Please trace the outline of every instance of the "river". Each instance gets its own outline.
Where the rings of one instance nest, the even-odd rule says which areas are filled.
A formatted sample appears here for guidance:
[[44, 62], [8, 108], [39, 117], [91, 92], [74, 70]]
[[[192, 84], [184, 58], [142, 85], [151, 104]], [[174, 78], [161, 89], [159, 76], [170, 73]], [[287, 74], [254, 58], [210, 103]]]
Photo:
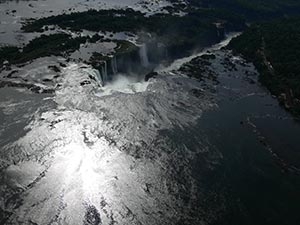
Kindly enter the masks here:
[[[45, 90], [54, 90], [54, 93], [35, 93], [23, 87], [6, 87], [0, 89], [0, 135], [1, 178], [0, 187], [0, 224], [120, 224], [124, 225], [185, 224], [191, 225], [222, 224], [297, 224], [300, 195], [299, 163], [300, 125], [289, 113], [284, 110], [265, 88], [259, 84], [257, 72], [252, 64], [222, 48], [234, 36], [230, 36], [225, 41], [190, 57], [177, 60], [167, 68], [159, 67], [157, 76], [147, 82], [135, 77], [116, 74], [114, 79], [103, 87], [99, 83], [95, 69], [83, 63], [69, 62], [63, 58], [50, 57], [38, 59], [15, 72], [11, 80], [28, 82]], [[203, 68], [203, 79], [190, 78], [188, 71], [196, 71]], [[201, 57], [207, 53], [214, 56], [203, 67]], [[59, 72], [52, 71], [50, 65], [59, 67]], [[185, 65], [192, 70], [181, 70]], [[148, 63], [145, 57], [142, 63]]]

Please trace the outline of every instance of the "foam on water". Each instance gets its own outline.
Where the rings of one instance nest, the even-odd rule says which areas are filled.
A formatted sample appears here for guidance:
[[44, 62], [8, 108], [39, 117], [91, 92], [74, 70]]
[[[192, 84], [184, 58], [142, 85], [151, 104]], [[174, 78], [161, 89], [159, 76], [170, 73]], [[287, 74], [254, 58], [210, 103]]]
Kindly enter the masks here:
[[[186, 199], [180, 198], [183, 188], [190, 197], [188, 205], [194, 206], [194, 193], [193, 178], [188, 170], [182, 171], [182, 182], [177, 182], [177, 169], [185, 166], [188, 160], [206, 149], [198, 148], [192, 151], [184, 147], [184, 159], [174, 146], [169, 146], [167, 141], [160, 135], [160, 131], [189, 126], [196, 122], [201, 116], [203, 111], [215, 106], [210, 93], [204, 93], [196, 98], [192, 90], [202, 90], [200, 83], [180, 75], [159, 75], [149, 82], [140, 81], [138, 77], [127, 77], [121, 74], [116, 75], [114, 80], [101, 86], [99, 72], [85, 64], [70, 63], [60, 72], [53, 100], [57, 105], [42, 113], [34, 113], [34, 119], [24, 128], [29, 131], [17, 140], [4, 146], [2, 159], [9, 165], [3, 172], [7, 174], [0, 188], [0, 196], [5, 200], [9, 199], [8, 204], [1, 206], [3, 211], [11, 213], [7, 224], [16, 224], [20, 221], [42, 224], [82, 224], [91, 208], [100, 215], [102, 224], [110, 224], [117, 223], [126, 225], [139, 224], [167, 224], [171, 221], [178, 222], [187, 215], [184, 210], [194, 210], [185, 204]], [[24, 163], [25, 160], [38, 165], [23, 174], [22, 169], [27, 167]], [[21, 187], [27, 185], [23, 192], [18, 193], [18, 198], [13, 198], [16, 187]], [[11, 178], [24, 176], [23, 178], [10, 183]]]
[[135, 77], [129, 77], [122, 74], [119, 74], [115, 76], [113, 81], [107, 83], [104, 87], [99, 88], [99, 91], [95, 94], [98, 96], [104, 96], [111, 95], [115, 93], [120, 93], [133, 94], [138, 92], [142, 92], [146, 91], [149, 83], [144, 81], [140, 81]]
[[[103, 225], [116, 223], [125, 225], [140, 224], [164, 224], [168, 221], [176, 219], [177, 207], [184, 204], [181, 199], [173, 197], [181, 191], [181, 184], [174, 182], [174, 174], [176, 170], [170, 169], [174, 164], [169, 163], [167, 145], [163, 140], [159, 143], [161, 147], [153, 144], [160, 130], [191, 123], [201, 116], [202, 109], [209, 107], [209, 99], [204, 98], [200, 101], [189, 93], [192, 88], [199, 88], [199, 83], [186, 78], [171, 76], [164, 76], [150, 82], [141, 82], [136, 78], [131, 78], [119, 75], [111, 82], [101, 87], [97, 81], [97, 73], [90, 65], [71, 63], [62, 69], [54, 99], [57, 105], [40, 114], [34, 114], [34, 119], [24, 128], [29, 131], [13, 143], [9, 143], [3, 148], [1, 160], [5, 161], [8, 165], [4, 171], [6, 175], [0, 188], [1, 202], [10, 199], [8, 204], [0, 206], [6, 212], [13, 212], [6, 224], [17, 224], [21, 221], [39, 224], [82, 224], [92, 207], [94, 213], [99, 213]], [[16, 188], [26, 186], [17, 198], [13, 198]], [[171, 159], [176, 161], [176, 165], [180, 165], [185, 160], [179, 160], [174, 152]], [[34, 165], [27, 169], [29, 164], [24, 165], [23, 161], [28, 161]], [[152, 154], [151, 159], [140, 156]], [[21, 202], [16, 208], [16, 200]], [[187, 84], [182, 87], [181, 83]], [[15, 178], [14, 182], [9, 181]]]
[[208, 50], [213, 51], [219, 50], [223, 47], [227, 46], [231, 40], [241, 34], [237, 32], [232, 32], [234, 33], [227, 34], [227, 36], [224, 40], [219, 43], [216, 44], [211, 47], [203, 49], [202, 51], [194, 54], [190, 56], [186, 57], [176, 60], [170, 65], [166, 67], [162, 65], [161, 65], [156, 68], [156, 71], [161, 72], [169, 72], [177, 70], [184, 64], [192, 60], [193, 58], [206, 54]]

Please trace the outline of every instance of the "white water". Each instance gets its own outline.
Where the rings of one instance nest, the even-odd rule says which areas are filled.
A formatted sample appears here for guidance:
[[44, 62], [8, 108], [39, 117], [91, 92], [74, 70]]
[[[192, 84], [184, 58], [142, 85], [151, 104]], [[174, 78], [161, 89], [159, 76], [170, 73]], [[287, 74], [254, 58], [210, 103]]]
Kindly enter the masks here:
[[97, 81], [100, 86], [103, 86], [104, 84], [104, 82], [99, 71], [98, 70], [94, 70], [94, 74]]
[[[148, 85], [147, 82], [141, 82], [135, 77], [128, 77], [118, 73], [116, 56], [111, 59], [111, 66], [114, 76], [113, 81], [107, 83], [107, 76], [106, 61], [104, 67], [105, 69], [103, 73], [104, 74], [103, 78], [103, 82], [105, 85], [97, 94], [97, 96], [104, 96], [111, 95], [115, 93], [122, 93], [133, 94], [138, 92], [142, 92], [146, 91]], [[170, 66], [156, 69], [156, 71], [161, 72], [170, 72], [178, 69], [185, 63], [189, 62], [194, 58], [201, 55], [206, 54], [208, 50], [213, 51], [218, 50], [227, 45], [232, 39], [241, 33], [230, 33], [224, 40], [217, 44], [211, 47], [207, 48], [200, 52], [192, 55], [188, 57], [182, 58], [174, 61]], [[149, 61], [147, 53], [147, 48], [146, 43], [140, 46], [139, 52], [141, 63], [144, 67], [149, 67]]]
[[216, 44], [211, 47], [210, 47], [203, 49], [204, 50], [200, 52], [187, 57], [186, 57], [176, 60], [170, 65], [166, 67], [162, 66], [163, 65], [158, 66], [158, 68], [154, 70], [156, 71], [159, 72], [170, 72], [176, 70], [177, 70], [184, 64], [191, 61], [194, 58], [203, 55], [207, 53], [207, 51], [215, 51], [220, 49], [228, 45], [231, 40], [236, 37], [240, 35], [240, 33], [238, 32], [232, 32], [234, 33], [227, 34], [226, 38], [222, 41], [221, 42]]
[[107, 63], [108, 62], [104, 61], [104, 66], [101, 68], [102, 72], [101, 71], [102, 75], [102, 79], [104, 85], [106, 81], [107, 83], [108, 78], [107, 69]]
[[100, 88], [96, 94], [96, 96], [100, 96], [98, 97], [112, 95], [115, 93], [120, 93], [133, 94], [146, 91], [149, 83], [144, 81], [140, 81], [135, 77], [128, 77], [124, 75], [120, 74], [117, 74], [112, 81], [107, 83], [104, 87]]
[[[170, 157], [171, 148], [167, 153], [161, 150], [169, 147], [166, 142], [158, 146], [153, 145], [158, 135], [158, 130], [184, 126], [189, 125], [200, 117], [203, 110], [213, 107], [209, 96], [204, 96], [200, 99], [190, 94], [190, 90], [202, 88], [199, 83], [185, 77], [164, 75], [150, 82], [140, 82], [136, 79], [117, 75], [114, 81], [108, 83], [102, 88], [91, 78], [91, 84], [80, 86], [81, 82], [89, 79], [89, 75], [98, 76], [100, 75], [88, 65], [72, 63], [62, 70], [61, 80], [59, 80], [60, 88], [56, 91], [54, 100], [57, 104], [57, 108], [50, 109], [43, 113], [35, 115], [35, 119], [27, 127], [28, 133], [13, 143], [6, 146], [4, 151], [11, 152], [12, 159], [22, 159], [24, 154], [34, 165], [34, 170], [26, 170], [27, 166], [16, 160], [5, 172], [7, 179], [13, 178], [17, 181], [9, 186], [0, 185], [1, 192], [9, 196], [4, 199], [9, 199], [17, 185], [29, 187], [18, 196], [20, 204], [17, 209], [15, 200], [4, 206], [5, 210], [13, 212], [8, 224], [16, 224], [20, 221], [42, 224], [69, 224], [80, 225], [85, 218], [86, 206], [93, 205], [101, 215], [102, 224], [111, 224], [116, 223], [125, 225], [140, 224], [167, 224], [178, 217], [185, 216], [180, 207], [184, 204], [180, 198], [176, 198], [182, 189], [182, 185], [173, 180], [173, 165], [180, 166], [185, 161], [175, 153]], [[131, 151], [134, 146], [140, 147], [142, 154], [151, 154], [155, 156], [153, 160], [137, 159], [125, 151]], [[190, 157], [192, 153], [187, 149], [186, 155]], [[102, 73], [107, 74], [106, 64]], [[44, 174], [42, 179], [38, 179], [39, 174]], [[192, 179], [187, 172], [187, 180]], [[148, 187], [150, 183], [150, 192], [146, 191]], [[13, 172], [19, 176], [9, 175]], [[57, 222], [53, 222], [53, 218], [57, 218]], [[172, 164], [168, 163], [171, 158]], [[110, 143], [112, 139], [115, 144]]]
[[118, 72], [117, 60], [117, 56], [114, 56], [111, 60], [111, 66], [113, 73], [113, 74], [117, 74]]
[[[18, 1], [4, 0], [0, 2], [0, 42], [2, 43], [16, 45], [21, 45], [25, 42], [27, 42], [37, 35], [36, 34], [20, 32], [21, 23], [23, 19], [34, 18], [39, 18], [45, 16], [49, 16], [80, 11], [85, 11], [89, 9], [98, 9], [125, 8], [129, 7], [146, 13], [150, 15], [156, 12], [164, 12], [163, 7], [171, 5], [168, 1], [164, 0], [155, 1], [149, 0], [94, 0], [90, 1], [86, 0], [46, 0], [36, 1], [32, 0], [28, 1]], [[12, 9], [17, 11], [15, 13], [11, 13]]]
[[143, 67], [148, 67], [149, 65], [148, 52], [146, 44], [142, 44], [140, 47], [139, 52], [141, 63]]

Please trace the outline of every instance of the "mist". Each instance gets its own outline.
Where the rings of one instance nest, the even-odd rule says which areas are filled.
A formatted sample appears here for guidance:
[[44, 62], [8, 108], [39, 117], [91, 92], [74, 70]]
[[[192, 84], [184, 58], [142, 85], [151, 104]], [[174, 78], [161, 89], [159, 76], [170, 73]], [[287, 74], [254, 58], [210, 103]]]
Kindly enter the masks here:
[[119, 73], [115, 75], [114, 75], [111, 81], [108, 81], [104, 86], [99, 89], [96, 95], [99, 96], [105, 96], [112, 95], [118, 93], [123, 93], [132, 94], [140, 92], [143, 92], [147, 90], [148, 82], [145, 82], [140, 76], [136, 74], [131, 74], [130, 76], [123, 74]]

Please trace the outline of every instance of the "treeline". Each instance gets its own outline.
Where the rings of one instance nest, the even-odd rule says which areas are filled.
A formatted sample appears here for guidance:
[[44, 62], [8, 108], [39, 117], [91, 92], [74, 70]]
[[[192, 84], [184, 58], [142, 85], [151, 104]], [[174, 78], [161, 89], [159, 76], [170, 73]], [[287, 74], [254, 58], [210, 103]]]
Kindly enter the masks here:
[[277, 20], [271, 22], [259, 23], [254, 24], [250, 27], [240, 36], [231, 41], [229, 48], [233, 49], [234, 52], [243, 54], [247, 59], [253, 62], [260, 73], [260, 80], [274, 95], [278, 96], [279, 100], [289, 109], [296, 114], [300, 114], [300, 30], [300, 17], [292, 18]]
[[[276, 0], [272, 1], [268, 0], [264, 1], [256, 0], [251, 1], [241, 0], [217, 0], [213, 1], [205, 0], [187, 0], [187, 5], [181, 3], [176, 0], [168, 0], [174, 2], [178, 2], [175, 7], [183, 10], [186, 14], [183, 16], [177, 16], [173, 14], [157, 14], [150, 16], [146, 16], [142, 13], [131, 9], [91, 10], [83, 12], [78, 12], [47, 17], [34, 20], [29, 20], [24, 24], [22, 28], [24, 32], [42, 32], [54, 26], [73, 31], [82, 31], [83, 29], [97, 32], [101, 31], [120, 32], [127, 31], [135, 33], [144, 32], [151, 33], [154, 40], [164, 44], [171, 54], [177, 55], [182, 53], [187, 54], [192, 50], [213, 44], [219, 41], [223, 38], [223, 34], [227, 31], [235, 31], [245, 29], [245, 20], [260, 15], [258, 18], [279, 15], [299, 9], [300, 2], [293, 0]], [[73, 51], [79, 48], [80, 43], [84, 43], [86, 38], [72, 38], [66, 34], [55, 34], [57, 35], [42, 36], [35, 39], [21, 50], [14, 47], [8, 47], [0, 48], [0, 64], [6, 60], [12, 63], [22, 63], [37, 58], [50, 55], [61, 55], [67, 52]], [[92, 42], [101, 41], [104, 37], [97, 35], [88, 41]]]
[[[16, 47], [12, 46], [8, 46], [0, 48], [0, 68], [2, 67], [5, 61], [7, 61], [8, 65], [15, 64], [21, 64], [41, 57], [52, 56], [63, 56], [67, 57], [71, 53], [79, 49], [81, 44], [88, 43], [105, 42], [109, 42], [112, 40], [106, 39], [100, 35], [96, 34], [92, 36], [76, 37], [75, 38], [68, 34], [62, 33], [55, 34], [47, 35], [42, 35], [32, 40], [28, 44], [21, 48]], [[130, 42], [125, 40], [113, 40], [118, 45], [115, 49], [115, 54], [122, 54], [128, 52], [137, 51], [137, 46]], [[98, 60], [106, 60], [110, 58], [101, 54], [96, 55]], [[93, 59], [90, 60], [93, 61]]]
[[[190, 12], [184, 16], [179, 16], [168, 14], [157, 14], [150, 16], [146, 16], [142, 13], [131, 9], [112, 9], [110, 10], [91, 10], [87, 11], [48, 17], [35, 20], [30, 20], [21, 28], [26, 32], [42, 32], [49, 29], [53, 25], [61, 27], [59, 28], [75, 31], [82, 31], [83, 29], [97, 32], [101, 31], [120, 32], [127, 31], [135, 33], [144, 32], [151, 33], [154, 40], [165, 44], [171, 54], [188, 54], [190, 50], [200, 47], [211, 45], [219, 41], [223, 38], [223, 34], [215, 24], [215, 22], [221, 21], [228, 30], [240, 30], [244, 28], [244, 21], [239, 17], [233, 14], [224, 13], [214, 9], [203, 9]], [[104, 37], [96, 34], [91, 38], [87, 37], [81, 38], [73, 38], [66, 34], [55, 34], [50, 36], [43, 35], [33, 40], [26, 46], [22, 50], [15, 47], [8, 47], [0, 48], [0, 65], [7, 59], [11, 64], [22, 63], [37, 58], [52, 55], [59, 55], [77, 50], [80, 46], [80, 43], [89, 42], [103, 41]]]
[[[203, 8], [215, 8], [220, 10], [224, 10], [229, 12], [233, 12], [243, 17], [248, 21], [256, 21], [261, 20], [272, 19], [275, 17], [281, 17], [285, 15], [299, 14], [300, 10], [300, 1], [296, 0], [212, 0], [186, 0], [190, 6], [194, 7]], [[170, 0], [173, 1], [178, 1], [176, 0]]]
[[[84, 29], [97, 32], [102, 31], [118, 32], [127, 31], [135, 33], [142, 31], [148, 32], [171, 49], [176, 49], [180, 52], [210, 45], [220, 40], [224, 31], [234, 31], [245, 29], [245, 22], [254, 20], [278, 17], [288, 14], [293, 14], [300, 11], [300, 2], [297, 0], [267, 0], [263, 1], [259, 0], [217, 0], [213, 1], [207, 0], [187, 0], [187, 4], [182, 4], [182, 2], [177, 0], [168, 0], [174, 3], [176, 10], [180, 10], [186, 13], [184, 16], [177, 16], [173, 14], [157, 14], [150, 16], [146, 16], [142, 13], [132, 9], [90, 10], [86, 11], [47, 17], [35, 20], [29, 20], [23, 25], [22, 29], [26, 32], [42, 32], [50, 26], [57, 26], [61, 28], [76, 31], [81, 31]], [[216, 28], [216, 23], [221, 24], [224, 29], [220, 33], [220, 27]]]
[[[178, 28], [180, 25], [201, 25], [220, 20], [227, 21], [229, 25], [239, 27], [243, 25], [243, 21], [241, 17], [236, 14], [216, 9], [203, 9], [205, 8], [190, 11], [184, 16], [179, 16], [167, 14], [155, 14], [151, 16], [146, 16], [141, 12], [131, 9], [91, 10], [83, 12], [76, 12], [69, 14], [65, 14], [43, 18], [36, 20], [30, 20], [21, 28], [26, 32], [42, 32], [44, 26], [51, 25], [56, 25], [64, 29], [68, 29], [76, 31], [80, 31], [84, 29], [92, 31], [110, 31], [114, 32], [125, 31], [130, 31], [134, 32], [143, 30], [159, 34], [163, 34], [167, 30]], [[186, 27], [180, 27], [182, 30], [186, 30]]]
[[183, 42], [203, 45], [207, 40], [216, 39], [217, 30], [213, 23], [217, 21], [226, 21], [226, 27], [231, 30], [242, 29], [244, 28], [244, 22], [242, 18], [231, 13], [225, 13], [215, 9], [203, 9], [189, 12], [189, 13], [182, 17], [169, 14], [157, 14], [147, 17], [142, 13], [131, 9], [121, 10], [111, 9], [113, 10], [91, 10], [87, 11], [48, 17], [32, 21], [28, 21], [22, 28], [25, 32], [42, 32], [44, 27], [51, 25], [56, 25], [63, 29], [67, 29], [75, 31], [80, 31], [84, 29], [92, 31], [104, 31], [117, 32], [128, 31], [136, 33], [142, 31], [153, 33], [163, 41], [168, 44], [171, 42]]
[[0, 65], [7, 61], [11, 64], [17, 64], [24, 63], [31, 60], [42, 57], [51, 56], [51, 55], [60, 56], [71, 51], [75, 51], [75, 50], [79, 49], [81, 43], [85, 43], [87, 39], [83, 37], [79, 38], [72, 38], [69, 34], [57, 33], [59, 34], [45, 35], [41, 35], [40, 37], [36, 38], [29, 42], [26, 46], [22, 48], [14, 47], [9, 46], [0, 48]]

